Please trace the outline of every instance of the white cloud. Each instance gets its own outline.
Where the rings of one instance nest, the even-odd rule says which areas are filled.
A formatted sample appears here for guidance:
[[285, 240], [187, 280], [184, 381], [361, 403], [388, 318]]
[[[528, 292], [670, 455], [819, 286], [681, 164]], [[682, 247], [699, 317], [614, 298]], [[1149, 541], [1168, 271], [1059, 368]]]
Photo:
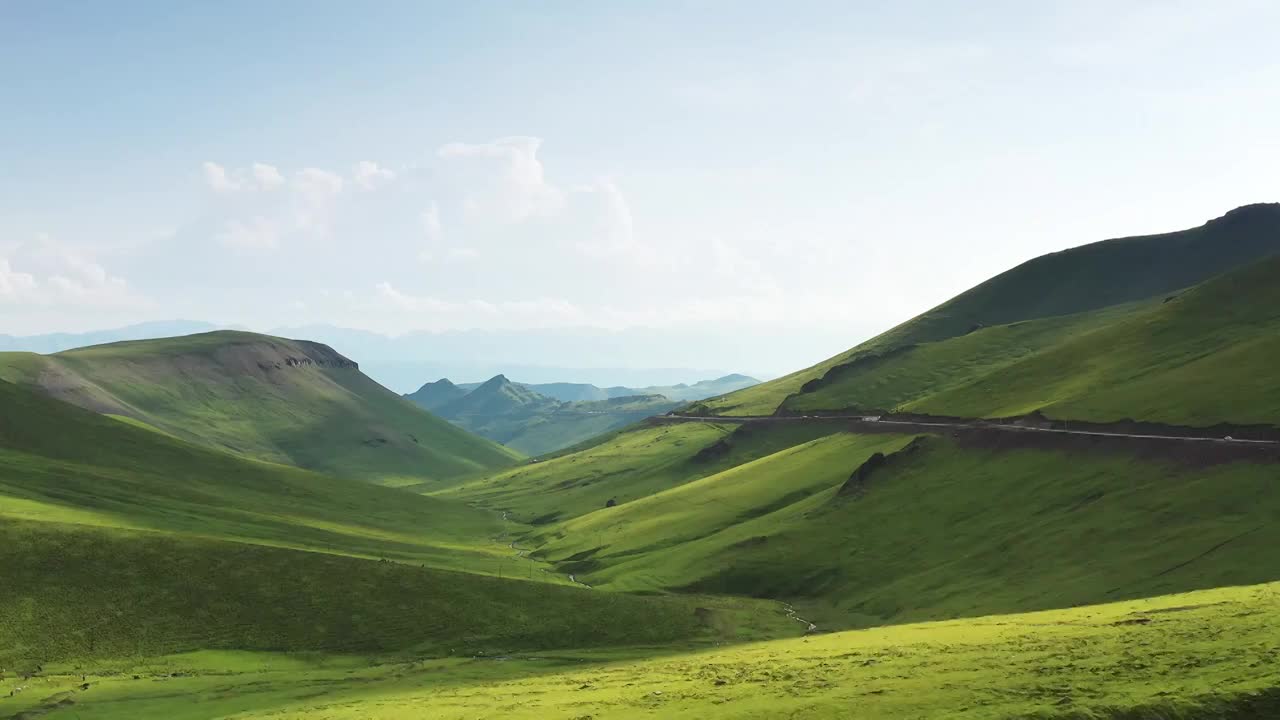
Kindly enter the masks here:
[[309, 197], [322, 198], [331, 198], [342, 191], [344, 184], [343, 178], [335, 173], [316, 168], [304, 168], [296, 173], [293, 185], [298, 192]]
[[13, 270], [7, 258], [0, 257], [0, 299], [10, 300], [27, 296], [38, 286], [34, 276], [29, 273], [18, 272]]
[[381, 185], [394, 180], [396, 173], [386, 168], [380, 167], [377, 163], [365, 160], [357, 163], [353, 171], [353, 178], [358, 187], [365, 190], [372, 190]]
[[0, 301], [11, 304], [92, 309], [138, 307], [146, 305], [146, 301], [131, 290], [124, 279], [111, 273], [82, 251], [42, 235], [33, 240], [15, 245], [5, 257], [0, 257]]
[[543, 140], [535, 137], [512, 136], [481, 144], [449, 143], [439, 148], [437, 155], [444, 160], [481, 160], [490, 172], [464, 172], [465, 190], [464, 208], [469, 218], [512, 223], [518, 223], [532, 218], [554, 216], [564, 208], [566, 192], [547, 181], [543, 166], [536, 156]]
[[236, 220], [229, 220], [215, 237], [217, 241], [226, 246], [234, 249], [248, 251], [264, 251], [277, 249], [280, 243], [280, 230], [274, 222], [262, 217], [255, 217], [246, 221]]
[[480, 254], [477, 249], [466, 247], [453, 247], [448, 250], [449, 257], [456, 260], [470, 260], [478, 258]]
[[274, 166], [262, 163], [255, 162], [251, 169], [258, 188], [264, 190], [273, 190], [283, 185], [285, 181], [278, 169]]
[[423, 232], [428, 242], [433, 244], [439, 241], [442, 236], [442, 228], [438, 204], [433, 201], [429, 208], [421, 213], [420, 218], [422, 226]]
[[241, 189], [241, 183], [234, 179], [227, 171], [225, 167], [211, 161], [207, 161], [202, 164], [205, 179], [210, 188], [215, 192], [222, 193], [228, 193], [237, 191]]

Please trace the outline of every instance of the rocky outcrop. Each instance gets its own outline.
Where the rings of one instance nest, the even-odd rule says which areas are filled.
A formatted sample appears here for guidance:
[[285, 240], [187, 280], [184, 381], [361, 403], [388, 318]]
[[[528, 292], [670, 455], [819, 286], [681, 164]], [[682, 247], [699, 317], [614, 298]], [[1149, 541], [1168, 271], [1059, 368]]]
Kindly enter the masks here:
[[901, 461], [919, 451], [927, 440], [923, 437], [917, 437], [901, 449], [887, 455], [878, 451], [856, 468], [837, 493], [837, 498], [850, 497], [857, 497], [865, 494], [872, 476], [881, 472], [887, 466]]

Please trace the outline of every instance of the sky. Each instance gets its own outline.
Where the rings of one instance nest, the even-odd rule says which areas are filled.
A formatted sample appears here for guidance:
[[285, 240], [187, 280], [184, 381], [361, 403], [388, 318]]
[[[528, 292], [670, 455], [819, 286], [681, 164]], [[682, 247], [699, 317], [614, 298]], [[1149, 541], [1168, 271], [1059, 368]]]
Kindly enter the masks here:
[[[94, 330], [149, 320], [185, 318], [262, 330], [323, 324], [395, 335], [416, 331], [601, 328], [671, 338], [701, 366], [776, 374], [820, 361], [1033, 256], [1097, 240], [1191, 227], [1245, 203], [1280, 200], [1280, 63], [1274, 40], [1280, 5], [1272, 2], [660, 2], [344, 2], [92, 3], [11, 0], [0, 4], [0, 334]], [[565, 366], [592, 366], [577, 350]]]

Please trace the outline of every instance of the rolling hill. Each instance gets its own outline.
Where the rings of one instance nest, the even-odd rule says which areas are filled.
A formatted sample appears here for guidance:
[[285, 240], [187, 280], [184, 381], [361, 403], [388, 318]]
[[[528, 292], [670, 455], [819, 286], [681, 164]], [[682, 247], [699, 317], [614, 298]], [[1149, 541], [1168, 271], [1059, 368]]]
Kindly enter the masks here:
[[[1059, 433], [980, 422], [931, 427], [823, 416], [888, 411], [974, 419], [1038, 414], [1064, 421], [1140, 421], [1199, 427], [1280, 426], [1273, 357], [1280, 316], [1280, 206], [1248, 206], [1191, 231], [1095, 243], [1028, 262], [814, 369], [698, 403], [699, 417], [650, 417], [525, 463], [388, 489], [221, 452], [176, 431], [207, 415], [218, 427], [250, 409], [255, 439], [290, 421], [263, 397], [321, 394], [306, 371], [355, 394], [344, 359], [321, 346], [271, 339], [284, 367], [219, 354], [210, 366], [198, 335], [167, 364], [201, 390], [159, 402], [147, 393], [167, 365], [139, 367], [108, 345], [104, 357], [7, 356], [0, 392], [8, 416], [33, 419], [0, 426], [0, 564], [17, 582], [0, 585], [0, 662], [33, 677], [0, 678], [0, 713], [84, 712], [85, 717], [635, 717], [923, 717], [1234, 720], [1273, 716], [1280, 704], [1276, 674], [1280, 523], [1280, 445], [1229, 440]], [[433, 382], [418, 400], [512, 443], [572, 408], [589, 420], [650, 401], [625, 397], [567, 403], [499, 376], [473, 389]], [[207, 389], [248, 374], [234, 394]]]
[[[693, 411], [705, 414], [752, 415], [769, 414], [786, 405], [813, 407], [805, 400], [791, 399], [809, 388], [820, 387], [872, 368], [885, 368], [922, 349], [998, 326], [1017, 331], [1017, 323], [1052, 319], [1067, 333], [1079, 331], [1125, 314], [1125, 307], [1159, 302], [1205, 280], [1280, 253], [1280, 204], [1260, 204], [1240, 207], [1197, 228], [1165, 234], [1107, 240], [1039, 257], [1001, 274], [899, 326], [840, 355], [796, 373], [699, 404]], [[1006, 332], [984, 335], [1000, 344], [990, 354], [1013, 359], [1042, 349], [1059, 338], [1050, 324], [1022, 331], [1039, 337], [1019, 340], [1011, 355]], [[982, 348], [964, 348], [969, 363], [984, 364]]]
[[240, 332], [221, 331], [175, 338], [118, 343], [43, 355], [24, 353], [0, 353], [0, 378], [34, 387], [54, 397], [100, 413], [125, 417], [186, 440], [249, 457], [386, 484], [450, 481], [514, 463], [519, 456], [515, 452], [465, 432], [419, 409], [361, 374], [356, 364], [324, 345]]
[[[1180, 444], [1149, 446], [1135, 439], [1044, 435], [1040, 439], [980, 426], [967, 430], [852, 427], [820, 416], [892, 411], [964, 418], [1007, 417], [1038, 413], [1053, 419], [1103, 423], [1134, 420], [1233, 432], [1232, 426], [1280, 427], [1280, 404], [1272, 361], [1280, 318], [1280, 205], [1245, 207], [1191, 231], [1100, 243], [1050, 255], [1006, 273], [799, 378], [754, 387], [694, 405], [703, 422], [667, 418], [576, 451], [452, 487], [446, 495], [501, 509], [535, 526], [523, 541], [541, 558], [609, 590], [695, 591], [787, 599], [827, 625], [847, 627], [1044, 609], [1279, 579], [1280, 566], [1265, 553], [1279, 507], [1269, 491], [1278, 457]], [[732, 415], [748, 413], [792, 418], [734, 425]]]
[[[789, 623], [771, 607], [702, 598], [665, 598], [593, 593], [574, 587], [540, 563], [516, 556], [502, 537], [508, 526], [497, 514], [457, 503], [245, 458], [189, 443], [143, 426], [83, 410], [26, 387], [0, 381], [0, 401], [7, 421], [0, 425], [0, 559], [6, 578], [0, 585], [0, 667], [29, 671], [47, 663], [147, 657], [202, 650], [452, 653], [725, 640], [737, 632], [778, 631]], [[640, 624], [617, 623], [619, 617], [644, 618]]]
[[446, 379], [424, 385], [420, 390], [405, 397], [433, 413], [469, 431], [496, 441], [527, 455], [535, 456], [563, 449], [651, 416], [667, 412], [681, 404], [659, 395], [617, 396], [601, 400], [564, 402], [537, 392], [534, 387], [512, 382], [502, 374], [478, 385], [454, 385]]

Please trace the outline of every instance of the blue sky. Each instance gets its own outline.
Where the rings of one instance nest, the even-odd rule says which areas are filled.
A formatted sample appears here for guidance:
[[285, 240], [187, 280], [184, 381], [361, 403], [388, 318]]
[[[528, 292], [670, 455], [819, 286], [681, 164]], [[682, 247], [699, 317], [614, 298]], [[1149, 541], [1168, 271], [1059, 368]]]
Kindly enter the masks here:
[[[817, 2], [413, 3], [3, 3], [0, 13], [0, 333], [20, 334], [98, 328], [151, 319], [183, 317], [260, 328], [326, 323], [384, 332], [511, 327], [649, 327], [705, 335], [705, 366], [779, 372], [820, 360], [1031, 256], [1097, 239], [1193, 226], [1242, 203], [1280, 200], [1280, 57], [1273, 44], [1280, 9], [1272, 2], [898, 3]], [[756, 364], [743, 367], [727, 335], [752, 338]]]

